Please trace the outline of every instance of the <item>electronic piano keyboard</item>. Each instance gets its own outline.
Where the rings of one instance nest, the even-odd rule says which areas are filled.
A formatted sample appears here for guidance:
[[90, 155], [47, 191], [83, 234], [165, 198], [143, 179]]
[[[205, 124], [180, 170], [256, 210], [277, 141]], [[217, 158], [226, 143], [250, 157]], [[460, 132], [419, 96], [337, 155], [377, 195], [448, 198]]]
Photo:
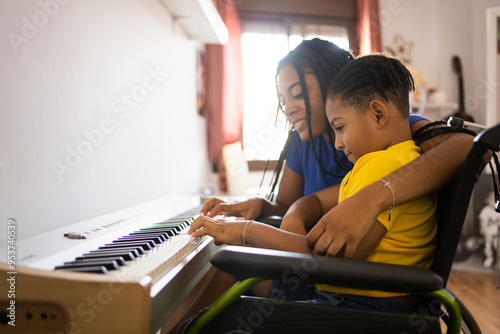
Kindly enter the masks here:
[[176, 195], [164, 198], [21, 240], [15, 242], [16, 261], [14, 266], [8, 265], [6, 249], [0, 255], [0, 268], [3, 277], [0, 283], [0, 332], [31, 333], [157, 333], [210, 268], [209, 257], [216, 248], [211, 237], [191, 238], [186, 232], [190, 223], [199, 213], [201, 203], [198, 196]]

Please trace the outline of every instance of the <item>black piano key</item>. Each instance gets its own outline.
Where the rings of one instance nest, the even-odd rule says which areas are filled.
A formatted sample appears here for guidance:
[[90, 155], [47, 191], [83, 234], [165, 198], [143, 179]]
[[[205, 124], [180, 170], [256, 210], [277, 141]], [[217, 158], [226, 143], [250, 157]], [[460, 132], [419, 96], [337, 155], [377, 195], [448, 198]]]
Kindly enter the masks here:
[[152, 233], [172, 233], [175, 235], [177, 235], [179, 231], [177, 229], [169, 227], [168, 228], [162, 227], [150, 227], [146, 228], [142, 228], [133, 232]]
[[155, 243], [156, 244], [160, 244], [165, 241], [167, 239], [163, 236], [146, 235], [142, 236], [138, 235], [139, 236], [127, 236], [118, 238], [115, 242], [125, 242], [130, 241], [145, 240], [149, 240]]
[[112, 245], [108, 246], [102, 246], [97, 249], [100, 250], [106, 250], [104, 251], [113, 250], [117, 250], [122, 248], [128, 250], [136, 250], [140, 255], [144, 255], [145, 253], [145, 252], [144, 248], [139, 246], [115, 245]]
[[116, 251], [122, 250], [127, 251], [132, 251], [135, 253], [137, 253], [137, 257], [138, 257], [145, 254], [145, 250], [141, 247], [129, 247], [131, 246], [125, 247], [112, 247], [102, 246], [95, 250], [89, 252], [93, 252], [91, 253], [102, 251], [102, 252], [113, 251], [113, 250]]
[[192, 219], [190, 218], [186, 218], [184, 219], [171, 219], [163, 220], [158, 222], [152, 223], [153, 225], [156, 224], [172, 224], [170, 225], [179, 224], [183, 224]]
[[162, 222], [154, 224], [152, 225], [159, 226], [169, 226], [183, 228], [189, 227], [189, 226], [192, 222], [192, 220], [186, 220], [188, 221], [178, 222]]
[[150, 250], [154, 248], [155, 247], [155, 243], [151, 241], [147, 240], [140, 240], [136, 241], [132, 240], [133, 241], [121, 242], [114, 241], [111, 243], [105, 244], [104, 246], [130, 246], [134, 246], [141, 247], [145, 250]]
[[116, 243], [125, 243], [136, 244], [140, 246], [147, 245], [152, 249], [153, 248], [156, 246], [154, 241], [149, 239], [142, 240], [138, 239], [139, 240], [133, 240], [133, 239], [129, 241], [122, 241], [116, 240], [111, 244]]
[[159, 238], [149, 235], [145, 235], [141, 236], [131, 236], [121, 237], [113, 241], [113, 243], [126, 242], [136, 242], [141, 243], [139, 242], [149, 243], [152, 248], [153, 246], [154, 248], [155, 244], [160, 244], [164, 241]]
[[90, 263], [98, 265], [99, 264], [105, 263], [108, 261], [115, 261], [118, 265], [119, 266], [124, 266], [126, 265], [125, 261], [123, 257], [115, 257], [111, 258], [92, 258], [76, 259], [72, 261], [64, 262], [65, 266], [66, 264], [70, 264], [83, 263], [90, 264]]
[[111, 243], [105, 244], [104, 246], [126, 245], [133, 246], [139, 246], [143, 247], [144, 250], [150, 250], [156, 247], [156, 245], [155, 241], [150, 238], [139, 239], [135, 239], [131, 238], [133, 239], [119, 239], [115, 240]]
[[169, 218], [166, 220], [185, 219], [189, 218], [193, 216], [192, 214], [189, 214], [189, 212], [185, 212]]
[[179, 229], [187, 228], [190, 224], [190, 222], [186, 222], [188, 221], [184, 222], [162, 222], [154, 223], [150, 226], [158, 227], [160, 226], [167, 227], [171, 227]]
[[149, 236], [162, 237], [164, 240], [165, 241], [169, 239], [176, 234], [172, 233], [158, 232], [149, 232], [135, 231], [137, 232], [133, 232], [126, 236], [120, 238], [131, 237], [142, 237]]
[[185, 224], [187, 225], [178, 225], [174, 226], [162, 225], [157, 225], [154, 227], [159, 228], [171, 228], [178, 232], [180, 232], [185, 229], [189, 227], [189, 225]]
[[152, 223], [151, 225], [155, 226], [159, 225], [170, 226], [186, 226], [190, 224], [188, 219], [183, 221], [163, 221]]
[[119, 269], [119, 267], [116, 261], [112, 260], [113, 261], [97, 261], [94, 263], [90, 263], [82, 262], [78, 263], [66, 264], [60, 266], [56, 266], [55, 269], [72, 268], [88, 267], [103, 266], [107, 269], [110, 270], [115, 270]]
[[108, 274], [108, 270], [103, 266], [95, 266], [91, 267], [65, 267], [57, 269], [57, 270], [61, 270], [77, 272], [93, 273]]
[[152, 227], [148, 228], [143, 228], [135, 232], [161, 232], [172, 233], [177, 236], [181, 229], [178, 229], [170, 227], [166, 228], [162, 227]]
[[130, 235], [123, 237], [126, 238], [135, 238], [150, 237], [157, 238], [162, 242], [164, 242], [171, 238], [170, 237], [169, 235], [163, 232], [153, 232], [151, 233], [139, 235]]
[[145, 250], [149, 250], [153, 248], [149, 243], [150, 242], [138, 242], [136, 243], [130, 242], [126, 243], [112, 243], [106, 244], [103, 246], [99, 247], [99, 249], [116, 248], [120, 248], [133, 247], [142, 248], [145, 252]]
[[120, 261], [130, 261], [134, 259], [135, 259], [135, 257], [132, 253], [128, 252], [129, 253], [122, 253], [118, 254], [114, 253], [110, 254], [104, 254], [106, 253], [101, 254], [97, 253], [98, 254], [88, 254], [77, 257], [74, 259], [77, 260], [96, 259], [105, 258], [114, 259]]
[[195, 219], [199, 216], [201, 215], [197, 214], [195, 215], [188, 215], [176, 217], [174, 217], [167, 219], [163, 220], [163, 222], [182, 222], [191, 221]]
[[194, 215], [181, 215], [179, 216], [173, 217], [165, 219], [162, 220], [165, 221], [172, 222], [179, 221], [186, 221], [194, 217], [192, 216]]
[[168, 226], [156, 225], [151, 227], [140, 229], [143, 230], [160, 230], [171, 231], [169, 230], [175, 231], [176, 235], [187, 227], [179, 226]]
[[111, 250], [92, 250], [89, 252], [85, 254], [83, 254], [83, 256], [104, 255], [111, 255], [122, 256], [127, 260], [130, 256], [129, 260], [133, 260], [141, 255], [136, 249], [131, 249], [119, 248], [121, 249]]
[[164, 235], [168, 238], [172, 237], [178, 234], [175, 230], [159, 231], [143, 231], [139, 230], [131, 233], [128, 235], [144, 235], [156, 233]]
[[181, 229], [188, 226], [186, 223], [186, 225], [182, 224], [178, 224], [162, 223], [154, 223], [147, 227], [144, 228], [166, 228]]
[[145, 235], [149, 235], [153, 233], [159, 233], [166, 234], [168, 237], [168, 239], [177, 235], [178, 235], [178, 232], [174, 230], [139, 230], [129, 234], [133, 236], [139, 235], [143, 236]]

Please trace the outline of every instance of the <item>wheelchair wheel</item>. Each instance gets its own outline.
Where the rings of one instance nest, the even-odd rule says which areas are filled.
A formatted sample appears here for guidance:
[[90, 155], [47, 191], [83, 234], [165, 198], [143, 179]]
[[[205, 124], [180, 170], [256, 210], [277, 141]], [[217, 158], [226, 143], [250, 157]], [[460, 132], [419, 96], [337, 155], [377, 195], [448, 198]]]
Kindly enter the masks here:
[[462, 301], [455, 295], [449, 290], [447, 290], [456, 300], [460, 308], [461, 313], [462, 317], [461, 332], [465, 334], [482, 334], [482, 332], [474, 317]]
[[463, 333], [466, 334], [480, 334], [482, 333], [480, 328], [475, 319], [466, 306], [456, 297], [455, 297], [460, 307], [460, 309], [462, 316], [462, 323], [461, 328]]

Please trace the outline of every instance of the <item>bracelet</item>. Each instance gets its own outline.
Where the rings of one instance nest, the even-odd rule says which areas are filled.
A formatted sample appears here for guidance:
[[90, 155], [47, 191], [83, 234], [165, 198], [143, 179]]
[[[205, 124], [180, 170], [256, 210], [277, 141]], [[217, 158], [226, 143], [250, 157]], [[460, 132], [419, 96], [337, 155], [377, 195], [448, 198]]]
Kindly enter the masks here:
[[395, 205], [395, 196], [394, 191], [391, 186], [390, 183], [391, 182], [388, 182], [383, 179], [379, 179], [376, 181], [380, 181], [384, 183], [384, 186], [389, 188], [392, 194], [392, 201], [393, 199], [392, 207], [391, 205], [388, 209], [388, 220], [390, 223], [391, 219], [392, 209]]
[[243, 246], [246, 246], [245, 233], [248, 225], [254, 221], [252, 220], [248, 221], [245, 225], [245, 226], [243, 230], [242, 238], [243, 242]]

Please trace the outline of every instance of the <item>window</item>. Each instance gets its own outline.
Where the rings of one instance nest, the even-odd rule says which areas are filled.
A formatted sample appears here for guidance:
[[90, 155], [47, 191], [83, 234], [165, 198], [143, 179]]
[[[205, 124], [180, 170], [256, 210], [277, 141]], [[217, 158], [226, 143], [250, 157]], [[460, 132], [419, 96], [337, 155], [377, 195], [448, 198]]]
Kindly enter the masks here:
[[276, 69], [278, 61], [305, 39], [311, 39], [317, 37], [329, 40], [344, 48], [349, 50], [348, 28], [342, 26], [319, 24], [291, 23], [260, 21], [242, 22], [242, 48], [244, 75], [244, 104], [243, 131], [245, 155], [247, 160], [277, 160], [286, 139], [288, 126], [283, 113], [277, 113], [278, 103], [275, 82]]

